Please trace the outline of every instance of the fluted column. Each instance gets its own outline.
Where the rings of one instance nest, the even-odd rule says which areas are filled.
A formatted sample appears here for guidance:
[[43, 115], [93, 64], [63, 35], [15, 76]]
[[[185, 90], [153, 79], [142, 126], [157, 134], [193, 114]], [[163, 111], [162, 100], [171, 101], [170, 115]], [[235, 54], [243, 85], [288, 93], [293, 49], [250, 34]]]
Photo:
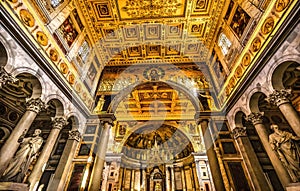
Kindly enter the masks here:
[[212, 175], [213, 180], [215, 188], [218, 191], [224, 191], [225, 189], [220, 169], [218, 162], [218, 160], [215, 152], [214, 149], [213, 139], [212, 139], [208, 126], [208, 120], [205, 119], [200, 121], [201, 128], [203, 135], [205, 145], [206, 149], [206, 153], [207, 155], [210, 168]]
[[62, 154], [58, 165], [55, 172], [54, 176], [51, 182], [50, 183], [51, 186], [48, 187], [47, 191], [52, 191], [63, 190], [66, 182], [68, 173], [71, 167], [72, 161], [73, 158], [76, 150], [76, 148], [81, 138], [81, 136], [80, 132], [76, 129], [69, 131], [69, 136]]
[[285, 187], [291, 182], [291, 181], [290, 177], [288, 173], [285, 168], [276, 154], [272, 149], [270, 145], [268, 140], [268, 136], [269, 136], [265, 126], [263, 124], [262, 115], [263, 117], [262, 113], [253, 113], [248, 116], [247, 115], [247, 120], [252, 122], [264, 147], [275, 170], [280, 181], [284, 188]]
[[44, 109], [45, 109], [45, 105], [43, 101], [39, 98], [32, 98], [26, 100], [26, 111], [19, 121], [9, 137], [1, 149], [0, 154], [0, 174], [2, 174], [7, 166], [9, 162], [13, 157], [19, 146], [18, 140], [22, 134], [26, 134], [32, 123], [36, 117], [39, 112]]
[[234, 128], [232, 132], [237, 143], [240, 149], [241, 154], [247, 167], [250, 177], [253, 183], [254, 188], [253, 189], [257, 191], [269, 191], [271, 190], [263, 173], [263, 170], [261, 166], [249, 139], [246, 132], [246, 127], [242, 128]]
[[271, 93], [267, 99], [270, 103], [277, 106], [289, 124], [295, 133], [299, 136], [300, 136], [300, 120], [299, 116], [297, 112], [292, 105], [289, 99], [291, 95], [291, 90], [286, 90], [285, 89], [278, 91], [279, 90], [275, 90], [272, 94]]
[[28, 179], [28, 181], [30, 184], [30, 189], [31, 191], [35, 191], [38, 187], [39, 181], [44, 171], [51, 154], [52, 151], [54, 147], [58, 137], [61, 130], [67, 123], [66, 119], [63, 117], [54, 117], [56, 118], [52, 118], [52, 129], [49, 135], [41, 153]]
[[215, 145], [214, 149], [216, 153], [216, 155], [218, 159], [219, 164], [221, 173], [225, 188], [226, 191], [231, 191], [231, 186], [230, 186], [226, 171], [224, 166], [222, 158], [219, 147], [216, 147]]
[[95, 156], [93, 168], [90, 181], [89, 187], [89, 191], [96, 191], [100, 190], [100, 183], [102, 178], [102, 174], [104, 165], [107, 148], [109, 139], [110, 131], [110, 129], [112, 125], [115, 118], [113, 114], [104, 114], [102, 115], [107, 115], [102, 118], [103, 117], [99, 115], [101, 121], [103, 125], [103, 129], [98, 149], [96, 152], [96, 156]]
[[2, 65], [0, 68], [0, 89], [2, 89], [8, 82], [13, 83], [19, 80], [13, 76], [6, 71]]

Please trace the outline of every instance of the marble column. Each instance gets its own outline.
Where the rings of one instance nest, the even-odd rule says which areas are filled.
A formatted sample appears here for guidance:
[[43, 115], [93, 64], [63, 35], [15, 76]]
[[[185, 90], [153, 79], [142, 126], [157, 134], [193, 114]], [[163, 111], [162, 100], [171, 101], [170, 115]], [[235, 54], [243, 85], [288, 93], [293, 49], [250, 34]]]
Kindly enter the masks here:
[[92, 191], [97, 191], [100, 189], [100, 185], [102, 177], [102, 175], [105, 159], [108, 144], [110, 132], [111, 127], [115, 118], [113, 114], [102, 114], [104, 115], [99, 115], [101, 122], [103, 126], [103, 130], [101, 136], [100, 142], [98, 146], [98, 150], [96, 151], [96, 155], [94, 159], [94, 163], [89, 185], [89, 190]]
[[19, 146], [18, 139], [19, 139], [21, 135], [25, 135], [38, 114], [41, 110], [45, 109], [45, 105], [43, 101], [39, 98], [32, 98], [26, 100], [26, 111], [19, 121], [9, 137], [6, 141], [1, 149], [0, 154], [0, 175], [3, 173], [9, 163], [9, 162], [13, 157]]
[[199, 186], [199, 187], [203, 187], [202, 175], [200, 171], [201, 167], [199, 164], [199, 159], [197, 159], [197, 158], [194, 154], [195, 162], [195, 168], [197, 180], [196, 182], [198, 182]]
[[141, 190], [142, 191], [146, 191], [147, 189], [147, 178], [146, 169], [143, 169], [143, 185], [142, 183], [143, 186]]
[[175, 178], [174, 167], [172, 166], [170, 166], [171, 170], [171, 191], [175, 191]]
[[8, 84], [6, 83], [14, 83], [18, 81], [18, 78], [17, 78], [13, 76], [5, 70], [3, 66], [0, 66], [0, 89], [1, 89], [6, 85]]
[[51, 154], [56, 142], [60, 132], [63, 127], [67, 124], [67, 120], [63, 117], [54, 117], [56, 118], [52, 118], [52, 129], [49, 135], [41, 153], [29, 177], [28, 176], [28, 181], [30, 184], [30, 189], [31, 191], [35, 191], [38, 187], [39, 181], [42, 176], [47, 164]]
[[195, 166], [190, 167], [192, 168], [193, 177], [195, 184], [195, 190], [198, 191], [200, 190], [200, 187], [198, 178], [196, 168], [196, 163]]
[[262, 143], [271, 162], [283, 187], [286, 187], [291, 181], [290, 177], [287, 171], [276, 154], [272, 149], [269, 143], [268, 139], [269, 135], [263, 123], [262, 117], [263, 117], [262, 113], [253, 113], [248, 116], [247, 115], [247, 120], [252, 122], [257, 132], [261, 142]]
[[284, 90], [285, 89], [278, 91], [279, 90], [275, 90], [272, 94], [271, 93], [267, 99], [270, 103], [277, 106], [289, 124], [295, 133], [299, 136], [300, 136], [300, 120], [299, 116], [297, 112], [294, 108], [289, 99], [289, 98], [291, 94], [291, 90]]
[[123, 182], [122, 181], [124, 177], [123, 178], [124, 174], [124, 170], [121, 166], [119, 170], [118, 186], [118, 191], [121, 191], [122, 189], [122, 184]]
[[54, 176], [52, 180], [49, 184], [50, 185], [47, 190], [52, 191], [63, 190], [65, 186], [67, 180], [67, 176], [71, 166], [77, 146], [81, 138], [81, 136], [80, 132], [76, 129], [69, 131], [69, 136], [62, 154], [58, 165], [55, 172]]
[[170, 174], [168, 166], [166, 166], [166, 182], [165, 180], [166, 184], [166, 190], [170, 190]]
[[249, 139], [246, 132], [246, 127], [242, 128], [234, 128], [232, 132], [236, 141], [238, 145], [242, 156], [245, 163], [250, 176], [250, 178], [253, 184], [253, 190], [260, 191], [269, 191], [271, 190], [264, 175], [263, 170], [261, 166]]
[[214, 149], [216, 153], [216, 155], [218, 159], [220, 169], [221, 173], [225, 188], [226, 191], [231, 191], [231, 188], [227, 175], [223, 162], [219, 147], [216, 147], [215, 145]]
[[224, 191], [225, 189], [221, 173], [218, 161], [216, 154], [214, 150], [214, 142], [211, 136], [211, 134], [208, 125], [208, 120], [206, 119], [202, 119], [204, 120], [200, 120], [200, 124], [203, 135], [206, 152], [208, 159], [209, 164], [212, 175], [213, 180], [215, 188], [218, 191]]
[[131, 169], [131, 184], [130, 188], [131, 186], [130, 190], [133, 191], [134, 191], [135, 183], [135, 170], [133, 169]]
[[182, 166], [181, 169], [181, 175], [182, 183], [183, 191], [186, 191], [187, 190], [186, 186], [186, 182], [185, 177], [186, 179], [184, 168], [184, 166]]

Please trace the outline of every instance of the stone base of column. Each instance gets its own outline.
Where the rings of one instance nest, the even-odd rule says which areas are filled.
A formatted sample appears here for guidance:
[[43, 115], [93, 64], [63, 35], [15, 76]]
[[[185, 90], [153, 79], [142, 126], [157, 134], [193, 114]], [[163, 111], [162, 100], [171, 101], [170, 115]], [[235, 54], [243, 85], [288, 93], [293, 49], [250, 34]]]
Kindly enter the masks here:
[[300, 189], [300, 183], [291, 183], [286, 187], [286, 191], [299, 191]]
[[9, 191], [7, 190], [14, 191], [28, 191], [29, 189], [29, 185], [24, 183], [7, 182], [6, 182], [0, 182], [0, 190], [2, 190]]

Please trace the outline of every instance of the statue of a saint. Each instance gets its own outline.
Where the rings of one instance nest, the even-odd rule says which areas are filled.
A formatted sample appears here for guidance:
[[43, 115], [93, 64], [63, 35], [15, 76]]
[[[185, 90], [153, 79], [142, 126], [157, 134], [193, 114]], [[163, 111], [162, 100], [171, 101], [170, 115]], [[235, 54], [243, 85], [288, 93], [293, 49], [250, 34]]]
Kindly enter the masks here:
[[209, 110], [213, 111], [217, 109], [216, 108], [213, 97], [212, 97], [208, 91], [207, 92], [206, 90], [205, 95], [201, 94], [202, 93], [198, 94], [202, 97], [206, 98], [208, 107], [208, 111]]
[[274, 133], [270, 134], [269, 137], [269, 142], [273, 150], [277, 152], [279, 158], [283, 164], [287, 169], [287, 170], [290, 175], [293, 182], [299, 182], [300, 180], [300, 148], [299, 143], [300, 137], [294, 136], [289, 132], [280, 130], [278, 126], [279, 125], [273, 124], [269, 127], [274, 130]]
[[94, 113], [98, 114], [101, 113], [105, 102], [104, 95], [101, 95], [101, 96], [98, 101], [97, 105], [94, 109]]
[[40, 129], [35, 129], [34, 134], [30, 137], [24, 138], [24, 135], [21, 136], [18, 141], [20, 144], [20, 149], [18, 150], [6, 169], [3, 174], [2, 177], [3, 180], [8, 181], [18, 182], [22, 183], [24, 179], [24, 178], [27, 174], [30, 165], [37, 156], [39, 150], [42, 145], [43, 141], [43, 137], [40, 137], [41, 131]]

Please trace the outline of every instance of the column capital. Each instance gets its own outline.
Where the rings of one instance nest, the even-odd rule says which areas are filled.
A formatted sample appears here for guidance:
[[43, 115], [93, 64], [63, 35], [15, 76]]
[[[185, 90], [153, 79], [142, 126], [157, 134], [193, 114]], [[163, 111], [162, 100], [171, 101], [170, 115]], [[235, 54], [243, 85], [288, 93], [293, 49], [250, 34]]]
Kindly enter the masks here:
[[262, 112], [255, 112], [257, 113], [252, 113], [246, 117], [246, 120], [252, 122], [253, 125], [260, 124], [264, 123], [263, 122], [263, 117], [264, 113]]
[[196, 124], [199, 125], [203, 122], [204, 122], [204, 121], [208, 123], [209, 121], [209, 119], [207, 118], [198, 118], [200, 119], [196, 119]]
[[52, 128], [55, 129], [61, 130], [64, 126], [68, 124], [67, 120], [63, 117], [53, 117], [51, 118], [52, 120]]
[[74, 130], [69, 131], [69, 135], [68, 139], [71, 140], [75, 140], [79, 142], [82, 136], [80, 132], [76, 129]]
[[114, 114], [112, 113], [106, 113], [104, 114], [98, 115], [100, 119], [100, 123], [103, 124], [107, 123], [111, 125], [112, 127], [114, 120], [115, 122], [116, 118]]
[[26, 101], [26, 108], [28, 111], [32, 111], [36, 113], [40, 113], [39, 112], [46, 109], [46, 104], [39, 98], [27, 98]]
[[276, 90], [271, 94], [270, 94], [268, 98], [265, 99], [270, 103], [274, 105], [279, 106], [282, 104], [290, 102], [291, 90], [292, 89], [284, 89], [280, 90]]
[[1, 66], [0, 69], [0, 89], [4, 86], [9, 82], [13, 83], [18, 81], [18, 78], [15, 77], [10, 74], [5, 70], [3, 66]]
[[237, 127], [233, 129], [232, 132], [232, 133], [234, 137], [234, 139], [236, 139], [240, 137], [246, 137], [247, 136], [246, 127], [238, 127], [240, 128]]

